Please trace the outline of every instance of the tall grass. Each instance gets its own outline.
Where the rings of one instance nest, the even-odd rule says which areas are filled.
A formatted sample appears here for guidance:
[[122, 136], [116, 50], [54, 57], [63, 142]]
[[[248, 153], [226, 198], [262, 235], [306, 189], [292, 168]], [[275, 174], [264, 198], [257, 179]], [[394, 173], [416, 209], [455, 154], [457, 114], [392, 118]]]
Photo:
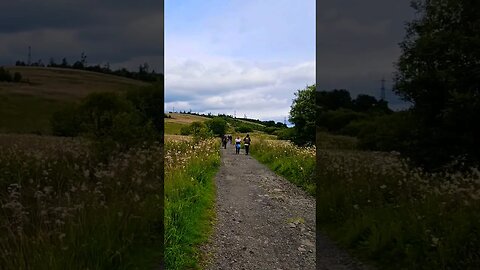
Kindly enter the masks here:
[[354, 137], [345, 136], [341, 135], [336, 135], [325, 132], [317, 131], [316, 136], [316, 147], [320, 148], [321, 149], [337, 149], [353, 150], [357, 148], [358, 143], [358, 139]]
[[318, 174], [317, 221], [320, 227], [335, 239], [361, 256], [377, 263], [381, 269], [480, 269], [480, 172], [474, 168], [468, 173], [426, 173], [419, 169], [409, 167], [394, 153], [328, 150], [319, 150], [317, 157]]
[[315, 195], [316, 186], [314, 174], [315, 168], [315, 147], [299, 147], [288, 141], [272, 140], [267, 140], [259, 139], [256, 143], [252, 144], [250, 152], [256, 159], [265, 164], [275, 172], [283, 176], [290, 181], [306, 190], [310, 195]]
[[115, 155], [108, 164], [97, 163], [86, 142], [75, 139], [71, 140], [51, 138], [32, 137], [20, 140], [16, 143], [10, 138], [8, 144], [0, 143], [0, 269], [145, 269], [160, 263], [160, 253], [163, 242], [162, 220], [163, 164], [163, 149], [158, 145], [151, 145], [131, 150], [127, 153]]
[[165, 243], [165, 255], [166, 269], [179, 269], [198, 268], [198, 264], [201, 255], [198, 248], [200, 243], [206, 241], [211, 229], [211, 222], [214, 215], [215, 188], [214, 187], [213, 178], [220, 164], [219, 147], [219, 142], [213, 138], [195, 144], [190, 141], [180, 140], [168, 140], [165, 146]]

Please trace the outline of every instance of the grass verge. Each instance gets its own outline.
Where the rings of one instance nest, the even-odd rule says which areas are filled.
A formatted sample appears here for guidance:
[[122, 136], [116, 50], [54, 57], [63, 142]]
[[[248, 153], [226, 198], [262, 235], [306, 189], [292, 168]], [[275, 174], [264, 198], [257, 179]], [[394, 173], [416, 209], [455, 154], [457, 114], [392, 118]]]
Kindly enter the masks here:
[[190, 142], [182, 141], [175, 142], [171, 141], [167, 143], [165, 155], [166, 161], [165, 166], [166, 170], [165, 177], [165, 255], [166, 269], [194, 269], [199, 268], [200, 253], [198, 248], [200, 244], [207, 240], [211, 229], [211, 222], [214, 215], [215, 189], [213, 179], [220, 164], [219, 146], [218, 141], [212, 139], [194, 145]]
[[311, 195], [315, 195], [316, 187], [314, 174], [315, 170], [315, 148], [313, 147], [308, 148], [298, 147], [291, 143], [286, 141], [272, 140], [260, 140], [251, 146], [251, 155], [277, 173], [296, 185], [301, 187]]

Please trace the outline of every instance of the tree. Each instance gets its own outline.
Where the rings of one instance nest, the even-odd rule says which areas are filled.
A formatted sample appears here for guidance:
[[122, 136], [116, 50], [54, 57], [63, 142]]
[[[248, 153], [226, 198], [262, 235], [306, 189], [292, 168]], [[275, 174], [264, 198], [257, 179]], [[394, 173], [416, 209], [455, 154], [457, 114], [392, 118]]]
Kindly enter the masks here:
[[62, 60], [61, 67], [65, 68], [68, 67], [68, 63], [66, 58], [63, 58]]
[[75, 103], [71, 105], [66, 107], [58, 111], [54, 112], [50, 120], [51, 127], [52, 129], [52, 133], [57, 136], [64, 136], [73, 137], [78, 135], [81, 131], [80, 126], [80, 120], [78, 116], [79, 111]]
[[87, 57], [85, 53], [83, 51], [81, 54], [81, 59], [80, 61], [82, 65], [82, 67], [86, 67], [87, 62], [86, 58], [87, 60]]
[[324, 110], [335, 110], [341, 108], [352, 108], [352, 102], [350, 94], [347, 90], [343, 89], [335, 89], [330, 91], [320, 91], [316, 93], [317, 97], [317, 104]]
[[356, 111], [361, 111], [363, 112], [368, 111], [374, 108], [377, 104], [378, 103], [376, 98], [372, 96], [363, 94], [359, 94], [355, 100], [353, 100], [353, 106]]
[[110, 64], [108, 61], [104, 66], [103, 68], [104, 72], [108, 73], [111, 72], [110, 65]]
[[88, 133], [96, 137], [101, 137], [109, 135], [113, 125], [115, 116], [122, 112], [128, 112], [130, 109], [127, 103], [119, 97], [116, 93], [106, 92], [95, 93], [90, 94], [83, 100], [79, 108], [79, 117], [81, 118], [82, 128]]
[[13, 78], [12, 77], [9, 71], [2, 67], [0, 67], [0, 82], [2, 81], [11, 82]]
[[294, 128], [297, 134], [295, 142], [299, 144], [313, 144], [315, 141], [315, 128], [316, 114], [319, 108], [316, 102], [316, 85], [312, 85], [305, 88], [306, 89], [298, 90], [295, 94], [296, 97], [293, 101], [291, 107], [289, 121], [295, 125]]
[[81, 61], [77, 61], [71, 66], [75, 69], [83, 69], [84, 67]]
[[149, 67], [148, 63], [145, 62], [144, 64], [139, 66], [139, 74], [145, 74], [149, 72]]
[[216, 136], [223, 136], [226, 132], [227, 126], [227, 122], [223, 119], [220, 117], [215, 117], [205, 122], [206, 125], [212, 133]]
[[141, 87], [143, 88], [131, 90], [127, 92], [127, 100], [131, 102], [135, 108], [140, 114], [144, 122], [151, 121], [154, 127], [159, 134], [163, 134], [164, 124], [164, 112], [163, 108], [164, 98], [164, 88], [163, 83], [157, 83], [149, 86]]
[[51, 67], [56, 67], [57, 65], [55, 62], [54, 58], [52, 56], [49, 61], [49, 64], [46, 66]]
[[[395, 78], [394, 91], [408, 101], [414, 103], [413, 110], [417, 120], [419, 129], [415, 131], [418, 135], [416, 143], [412, 143], [412, 147], [429, 147], [430, 151], [425, 151], [430, 161], [426, 162], [427, 156], [419, 158], [419, 162], [429, 166], [436, 166], [446, 163], [454, 156], [466, 155], [471, 160], [480, 160], [480, 145], [477, 140], [480, 136], [480, 129], [478, 124], [473, 123], [480, 123], [480, 49], [480, 1], [466, 0], [414, 0], [412, 6], [420, 17], [407, 25], [407, 34], [404, 41], [400, 45], [402, 53], [397, 64], [397, 72]], [[431, 160], [431, 156], [435, 156], [435, 160]]]

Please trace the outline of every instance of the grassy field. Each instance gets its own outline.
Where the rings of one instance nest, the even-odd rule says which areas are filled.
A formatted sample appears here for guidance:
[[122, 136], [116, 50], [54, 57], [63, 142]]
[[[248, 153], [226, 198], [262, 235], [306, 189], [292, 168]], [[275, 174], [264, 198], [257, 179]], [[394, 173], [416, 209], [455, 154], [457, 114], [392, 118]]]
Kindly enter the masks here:
[[113, 156], [108, 164], [98, 163], [86, 140], [28, 135], [8, 135], [2, 134], [0, 138], [0, 201], [2, 208], [0, 215], [0, 269], [149, 269], [159, 264], [163, 239], [161, 208], [163, 203], [163, 152], [161, 147], [157, 145], [134, 149], [126, 153]]
[[211, 224], [214, 214], [215, 188], [213, 178], [220, 164], [219, 147], [219, 140], [211, 139], [195, 144], [182, 138], [178, 140], [171, 136], [165, 143], [165, 207], [165, 255], [166, 269], [197, 269], [201, 256], [198, 246], [206, 241], [211, 229]]
[[77, 100], [93, 92], [117, 91], [126, 90], [132, 87], [145, 86], [147, 83], [118, 76], [87, 71], [70, 69], [38, 67], [7, 67], [6, 69], [12, 72], [21, 72], [23, 83], [12, 83], [0, 82], [0, 92], [5, 93], [13, 93], [37, 96], [57, 100], [73, 99]]
[[50, 130], [49, 123], [52, 113], [57, 110], [67, 106], [92, 92], [121, 91], [140, 86], [146, 85], [146, 83], [116, 76], [85, 71], [55, 68], [23, 67], [12, 67], [7, 69], [13, 72], [21, 72], [24, 82], [18, 83], [14, 83], [0, 82], [0, 132], [5, 133], [36, 133], [49, 134]]
[[73, 101], [60, 102], [56, 100], [36, 96], [12, 93], [6, 93], [0, 92], [0, 133], [25, 133], [48, 134], [51, 132], [50, 127], [50, 116], [56, 111], [69, 106]]
[[330, 134], [325, 132], [317, 131], [316, 136], [316, 146], [321, 149], [333, 149], [338, 150], [342, 149], [347, 150], [353, 150], [357, 148], [358, 139], [354, 137], [344, 136], [340, 135], [336, 135]]
[[480, 173], [475, 167], [469, 173], [427, 173], [417, 168], [411, 168], [395, 153], [373, 152], [326, 147], [317, 149], [317, 223], [322, 231], [326, 232], [339, 243], [364, 259], [375, 264], [381, 269], [477, 269], [480, 265]]

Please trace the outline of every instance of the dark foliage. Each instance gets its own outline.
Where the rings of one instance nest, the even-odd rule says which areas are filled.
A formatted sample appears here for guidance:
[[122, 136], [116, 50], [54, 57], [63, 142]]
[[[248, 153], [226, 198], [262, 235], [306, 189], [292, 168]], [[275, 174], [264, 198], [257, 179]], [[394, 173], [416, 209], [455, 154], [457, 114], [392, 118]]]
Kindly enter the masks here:
[[17, 72], [13, 72], [15, 73], [12, 75], [9, 70], [5, 69], [4, 67], [0, 67], [0, 82], [17, 82], [17, 83], [22, 81], [22, 77], [21, 73]]
[[418, 163], [428, 167], [438, 167], [460, 157], [473, 163], [480, 161], [480, 145], [478, 141], [480, 135], [480, 101], [480, 44], [480, 2], [468, 0], [453, 1], [449, 0], [441, 0], [421, 1], [412, 1], [412, 6], [419, 15], [417, 19], [408, 24], [406, 38], [401, 44], [402, 54], [397, 64], [397, 72], [395, 82], [395, 91], [406, 100], [410, 101], [414, 104], [413, 111], [418, 127], [412, 134], [414, 141], [408, 151]]
[[102, 159], [107, 160], [114, 151], [124, 151], [132, 147], [139, 146], [145, 143], [151, 143], [155, 141], [161, 141], [163, 134], [163, 90], [161, 85], [153, 85], [147, 87], [131, 90], [126, 93], [113, 93], [109, 92], [99, 93], [92, 93], [82, 100], [79, 104], [70, 106], [62, 110], [57, 112], [52, 116], [51, 123], [53, 134], [61, 136], [76, 136], [81, 135], [92, 140], [94, 148]]

